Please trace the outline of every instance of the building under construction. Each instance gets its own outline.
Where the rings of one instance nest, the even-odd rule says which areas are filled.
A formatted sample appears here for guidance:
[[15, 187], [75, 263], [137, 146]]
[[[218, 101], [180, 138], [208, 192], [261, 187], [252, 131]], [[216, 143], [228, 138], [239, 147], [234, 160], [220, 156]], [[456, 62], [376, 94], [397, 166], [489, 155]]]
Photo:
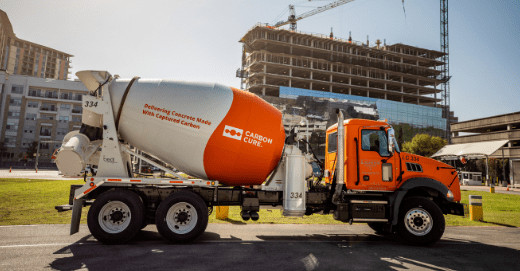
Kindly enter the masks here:
[[243, 45], [242, 69], [237, 72], [237, 76], [242, 77], [246, 90], [260, 95], [280, 97], [311, 96], [352, 100], [379, 101], [378, 108], [393, 108], [393, 114], [380, 113], [380, 118], [387, 118], [393, 123], [407, 123], [416, 127], [432, 127], [437, 129], [446, 130], [446, 122], [442, 111], [442, 58], [445, 53], [403, 44], [386, 45], [378, 40], [374, 44], [355, 42], [351, 38], [347, 40], [323, 35], [309, 34], [259, 24], [250, 29], [240, 41]]
[[439, 79], [441, 72], [437, 67], [444, 65], [440, 59], [444, 54], [437, 51], [401, 44], [385, 45], [378, 41], [374, 46], [321, 35], [314, 35], [266, 26], [256, 25], [240, 40], [244, 45], [244, 70], [247, 75], [245, 79], [246, 89], [250, 91], [261, 95], [278, 96], [280, 86], [331, 92], [431, 106], [440, 106], [441, 98], [439, 85], [443, 82]]

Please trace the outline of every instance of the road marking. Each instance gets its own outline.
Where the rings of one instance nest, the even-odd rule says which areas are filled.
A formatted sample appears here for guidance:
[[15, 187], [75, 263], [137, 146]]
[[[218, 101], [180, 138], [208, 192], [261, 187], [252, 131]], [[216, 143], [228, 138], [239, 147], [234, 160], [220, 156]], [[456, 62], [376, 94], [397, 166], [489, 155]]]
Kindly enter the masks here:
[[31, 227], [40, 226], [38, 225], [3, 225], [5, 226], [0, 226], [0, 228], [15, 227]]
[[36, 247], [53, 246], [64, 246], [73, 245], [69, 243], [51, 243], [49, 244], [30, 244], [12, 245], [0, 246], [0, 248], [12, 248], [29, 247]]

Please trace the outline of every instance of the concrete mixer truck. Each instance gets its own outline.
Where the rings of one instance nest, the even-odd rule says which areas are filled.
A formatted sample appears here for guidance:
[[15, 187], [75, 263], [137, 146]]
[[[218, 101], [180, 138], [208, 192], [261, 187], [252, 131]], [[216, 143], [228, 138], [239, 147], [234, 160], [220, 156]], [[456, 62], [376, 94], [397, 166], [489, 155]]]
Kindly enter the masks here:
[[[304, 152], [307, 143], [295, 128], [286, 133], [279, 110], [252, 93], [220, 85], [166, 80], [147, 80], [136, 77], [130, 80], [123, 80], [104, 71], [81, 71], [76, 74], [90, 92], [82, 100], [83, 108], [81, 130], [67, 133], [56, 155], [57, 168], [66, 176], [83, 176], [86, 184], [71, 186], [69, 204], [55, 206], [58, 211], [72, 210], [70, 234], [78, 232], [82, 208], [89, 205], [87, 225], [94, 237], [106, 244], [129, 242], [145, 225], [155, 224], [159, 233], [166, 239], [175, 242], [189, 242], [201, 235], [206, 229], [210, 209], [216, 206], [240, 206], [242, 220], [258, 220], [260, 207], [281, 207], [284, 216], [300, 217], [315, 214], [332, 214], [334, 219], [347, 223], [366, 223], [378, 233], [394, 233], [404, 241], [415, 244], [430, 244], [440, 239], [445, 229], [444, 214], [464, 215], [456, 169], [446, 164], [424, 157], [399, 151], [393, 129], [387, 122], [358, 119], [344, 119], [343, 113], [338, 109], [338, 122], [326, 130], [325, 158], [322, 163], [315, 154]], [[135, 174], [132, 162], [136, 157], [166, 172], [165, 177], [155, 178]], [[312, 162], [322, 164], [320, 176], [315, 176], [311, 166]], [[85, 168], [97, 168], [90, 177], [85, 174]], [[190, 175], [179, 174], [178, 170]]]

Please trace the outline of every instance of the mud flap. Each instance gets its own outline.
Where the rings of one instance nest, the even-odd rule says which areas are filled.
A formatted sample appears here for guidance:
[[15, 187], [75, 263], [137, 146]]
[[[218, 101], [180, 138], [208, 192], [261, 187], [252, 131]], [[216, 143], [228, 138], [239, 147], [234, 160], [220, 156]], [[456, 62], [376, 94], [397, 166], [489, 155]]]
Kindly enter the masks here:
[[70, 235], [72, 235], [78, 232], [81, 218], [82, 210], [85, 200], [83, 199], [74, 199], [73, 202], [72, 213], [70, 231]]

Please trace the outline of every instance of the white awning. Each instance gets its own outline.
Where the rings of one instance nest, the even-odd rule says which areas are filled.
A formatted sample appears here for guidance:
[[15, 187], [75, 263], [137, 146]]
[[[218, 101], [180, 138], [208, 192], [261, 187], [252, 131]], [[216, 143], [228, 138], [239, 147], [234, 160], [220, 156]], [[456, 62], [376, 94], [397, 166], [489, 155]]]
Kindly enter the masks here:
[[497, 141], [490, 141], [471, 143], [457, 144], [447, 145], [431, 156], [434, 157], [441, 157], [445, 159], [458, 159], [458, 157], [463, 156], [470, 158], [477, 157], [490, 156], [498, 150], [507, 143], [510, 141], [508, 140], [499, 140]]

